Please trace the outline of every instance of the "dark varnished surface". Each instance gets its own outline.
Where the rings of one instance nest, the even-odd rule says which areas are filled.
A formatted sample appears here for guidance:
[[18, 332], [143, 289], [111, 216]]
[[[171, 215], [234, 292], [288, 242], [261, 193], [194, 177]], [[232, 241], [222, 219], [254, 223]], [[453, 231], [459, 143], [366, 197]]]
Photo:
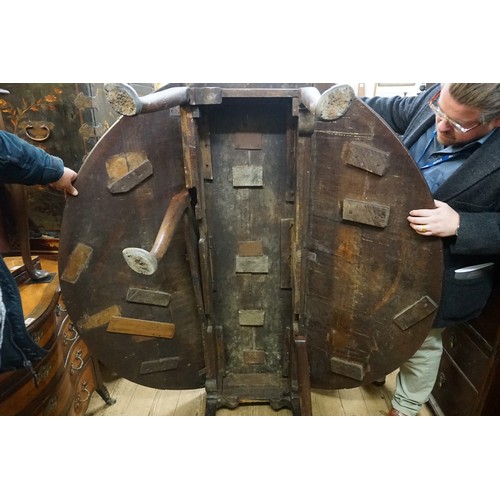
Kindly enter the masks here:
[[[132, 272], [120, 253], [126, 247], [151, 248], [171, 198], [185, 187], [182, 143], [178, 116], [167, 110], [119, 120], [94, 149], [81, 170], [77, 185], [81, 195], [68, 201], [61, 232], [60, 271], [62, 278], [72, 252], [79, 243], [92, 248], [92, 254], [74, 282], [61, 280], [62, 293], [69, 313], [88, 345], [101, 360], [124, 377], [146, 386], [175, 389], [202, 387], [205, 382], [205, 355], [222, 381], [235, 398], [244, 393], [259, 400], [259, 393], [267, 398], [270, 387], [287, 387], [283, 380], [293, 374], [289, 342], [295, 319], [307, 343], [312, 388], [336, 388], [360, 386], [393, 371], [419, 347], [432, 323], [432, 313], [403, 332], [393, 319], [425, 296], [438, 303], [441, 289], [441, 241], [417, 236], [405, 220], [410, 209], [432, 207], [432, 198], [424, 181], [405, 149], [378, 117], [356, 99], [346, 115], [335, 122], [316, 122], [314, 135], [297, 139], [297, 120], [292, 114], [292, 97], [259, 99], [254, 96], [237, 99], [232, 95], [222, 105], [199, 109], [210, 131], [211, 165], [200, 165], [204, 172], [210, 171], [211, 178], [199, 176], [197, 218], [210, 242], [210, 272], [201, 264], [202, 287], [213, 295], [205, 303], [207, 316], [201, 317], [196, 303], [182, 225], [176, 234], [156, 273], [149, 277]], [[111, 194], [105, 163], [114, 155], [141, 151], [153, 166], [153, 174], [128, 192]], [[123, 316], [176, 324], [173, 340], [108, 333], [103, 318], [110, 309]], [[345, 144], [350, 141], [363, 144], [389, 157], [381, 175], [346, 164]], [[268, 273], [235, 273], [236, 257], [242, 248], [260, 248], [269, 259]], [[126, 300], [128, 288], [149, 288], [172, 295], [168, 307], [131, 303]], [[234, 166], [262, 167], [264, 185], [249, 187], [233, 185]], [[206, 322], [218, 328], [218, 353], [204, 352], [203, 329]], [[349, 220], [342, 213], [346, 198], [356, 211], [368, 204], [368, 212], [358, 213], [357, 217], [369, 221], [376, 205], [374, 224]], [[241, 324], [240, 311], [266, 311], [263, 325]], [[157, 364], [177, 368], [141, 374], [141, 365], [157, 360], [174, 360]], [[348, 371], [354, 366], [354, 377], [331, 372], [333, 357]], [[101, 317], [101, 324], [90, 323], [87, 319]]]
[[[419, 236], [409, 227], [406, 218], [411, 209], [433, 207], [432, 196], [413, 161], [394, 134], [360, 100], [355, 100], [344, 117], [334, 122], [317, 123], [313, 140], [315, 153], [311, 171], [309, 216], [306, 229], [305, 246], [307, 250], [304, 293], [305, 297], [302, 319], [302, 332], [308, 336], [312, 387], [351, 387], [369, 382], [395, 369], [417, 349], [431, 327], [434, 313], [403, 332], [394, 321], [395, 316], [426, 295], [438, 303], [441, 289], [441, 243], [438, 239]], [[389, 208], [389, 217], [386, 227], [347, 220], [343, 215], [343, 203], [347, 198]], [[374, 157], [380, 162], [379, 151], [388, 152], [383, 176], [345, 163], [345, 150], [349, 141], [374, 149]], [[363, 367], [365, 376], [362, 381], [331, 373], [329, 363], [332, 356]]]
[[[61, 278], [61, 288], [70, 315], [82, 336], [99, 359], [126, 378], [143, 385], [159, 388], [194, 388], [203, 386], [203, 349], [200, 333], [201, 323], [194, 298], [182, 227], [175, 233], [173, 241], [157, 271], [152, 277], [136, 273], [128, 267], [122, 255], [122, 249], [129, 247], [151, 248], [171, 198], [184, 187], [182, 152], [178, 119], [166, 111], [130, 118], [122, 117], [94, 149], [81, 169], [76, 186], [80, 193], [78, 197], [68, 201], [63, 220], [59, 264], [62, 277], [70, 255], [79, 243], [92, 248], [92, 253], [74, 284]], [[107, 188], [109, 181], [105, 163], [115, 155], [128, 152], [144, 152], [153, 167], [153, 174], [130, 191], [113, 195]], [[175, 324], [176, 331], [174, 339], [160, 339], [144, 336], [134, 336], [107, 332], [106, 312], [110, 308], [125, 317]], [[168, 293], [172, 296], [168, 307], [127, 302], [126, 298], [129, 288], [144, 288]], [[175, 357], [179, 358], [178, 370], [140, 374], [141, 363]], [[96, 327], [88, 323], [88, 319], [105, 315]]]

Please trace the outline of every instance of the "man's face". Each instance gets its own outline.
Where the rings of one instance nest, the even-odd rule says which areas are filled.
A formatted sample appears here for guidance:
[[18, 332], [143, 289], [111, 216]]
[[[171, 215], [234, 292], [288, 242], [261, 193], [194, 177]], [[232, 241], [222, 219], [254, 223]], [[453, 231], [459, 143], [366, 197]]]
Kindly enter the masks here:
[[[442, 88], [437, 105], [446, 118], [436, 115], [436, 120], [437, 140], [442, 144], [447, 146], [452, 145], [466, 144], [484, 136], [497, 126], [497, 120], [493, 120], [483, 125], [480, 120], [482, 114], [480, 109], [460, 104], [451, 95], [446, 84]], [[465, 133], [456, 129], [448, 120], [449, 119], [466, 129], [473, 128]]]

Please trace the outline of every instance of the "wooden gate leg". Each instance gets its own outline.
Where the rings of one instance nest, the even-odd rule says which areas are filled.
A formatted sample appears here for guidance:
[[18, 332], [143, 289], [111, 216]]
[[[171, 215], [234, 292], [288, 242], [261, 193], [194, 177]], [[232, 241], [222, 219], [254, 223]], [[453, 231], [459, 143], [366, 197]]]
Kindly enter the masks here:
[[294, 339], [295, 348], [297, 363], [297, 372], [298, 386], [301, 410], [301, 414], [304, 416], [312, 416], [312, 410], [309, 363], [307, 353], [306, 337], [295, 334]]

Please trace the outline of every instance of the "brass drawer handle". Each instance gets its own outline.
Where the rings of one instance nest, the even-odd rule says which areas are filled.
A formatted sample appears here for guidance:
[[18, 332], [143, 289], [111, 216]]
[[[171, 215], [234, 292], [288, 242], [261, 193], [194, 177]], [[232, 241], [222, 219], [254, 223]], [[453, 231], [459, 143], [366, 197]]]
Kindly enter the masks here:
[[53, 415], [57, 407], [58, 399], [58, 395], [55, 395], [51, 397], [47, 403], [43, 412], [43, 415], [46, 416]]
[[40, 341], [42, 338], [44, 332], [42, 331], [44, 330], [39, 330], [35, 332], [34, 332], [31, 334], [33, 339], [35, 342], [36, 343], [40, 345]]
[[76, 352], [75, 357], [75, 361], [79, 361], [80, 362], [79, 366], [74, 366], [73, 361], [71, 364], [71, 373], [73, 373], [82, 369], [83, 366], [85, 361], [84, 360], [82, 357], [82, 350], [80, 349]]
[[80, 404], [88, 401], [91, 395], [90, 392], [87, 387], [89, 382], [85, 381], [82, 384], [81, 392], [85, 392], [86, 394], [86, 395], [85, 399], [80, 399], [80, 393], [78, 396], [78, 401]]
[[62, 313], [68, 312], [67, 311], [59, 302], [56, 307], [56, 314], [59, 315]]
[[[75, 409], [78, 410], [82, 404], [86, 403], [90, 398], [91, 394], [87, 387], [89, 382], [85, 381], [82, 384], [80, 393], [78, 393], [75, 403]], [[81, 393], [83, 392], [87, 393], [85, 399], [81, 399]]]
[[446, 382], [446, 378], [444, 373], [441, 372], [439, 375], [438, 380], [438, 386], [440, 389], [444, 386]]
[[75, 334], [72, 336], [68, 336], [65, 332], [64, 337], [64, 341], [65, 345], [72, 342], [77, 339], [79, 334], [73, 324], [70, 324], [68, 328], [68, 331], [71, 331]]
[[37, 371], [35, 372], [34, 376], [36, 384], [37, 388], [39, 386], [38, 385], [47, 380], [50, 374], [52, 367], [52, 363], [46, 363]]
[[32, 140], [36, 142], [41, 142], [46, 141], [50, 137], [51, 133], [50, 128], [45, 125], [40, 125], [36, 127], [32, 125], [26, 125], [25, 130], [26, 135]]
[[451, 334], [449, 341], [450, 349], [453, 349], [455, 346], [457, 342], [457, 339], [454, 333], [452, 336]]

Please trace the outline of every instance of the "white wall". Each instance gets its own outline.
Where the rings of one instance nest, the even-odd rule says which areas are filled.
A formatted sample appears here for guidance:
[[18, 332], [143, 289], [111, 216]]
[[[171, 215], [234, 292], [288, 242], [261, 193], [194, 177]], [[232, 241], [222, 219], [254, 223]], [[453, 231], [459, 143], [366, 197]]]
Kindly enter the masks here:
[[362, 95], [363, 91], [365, 96], [370, 97], [376, 95], [380, 96], [407, 95], [416, 95], [421, 92], [420, 87], [421, 85], [425, 85], [425, 83], [352, 83], [346, 82], [354, 89], [357, 95]]

